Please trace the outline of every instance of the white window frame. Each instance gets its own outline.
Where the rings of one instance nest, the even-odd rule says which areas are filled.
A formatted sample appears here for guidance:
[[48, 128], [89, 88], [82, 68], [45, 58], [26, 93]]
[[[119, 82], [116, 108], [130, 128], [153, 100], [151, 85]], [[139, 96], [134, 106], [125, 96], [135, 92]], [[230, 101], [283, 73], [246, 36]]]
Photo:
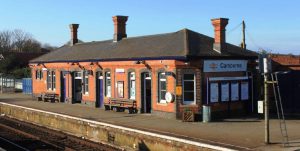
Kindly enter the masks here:
[[[47, 82], [46, 87], [47, 85], [47, 90], [54, 91], [56, 90], [56, 74], [54, 70], [50, 71], [47, 71]], [[48, 84], [50, 84], [50, 88], [49, 85]]]
[[37, 70], [36, 71], [36, 79], [42, 80], [43, 78], [43, 71], [39, 69]]
[[[112, 84], [111, 79], [111, 72], [105, 72], [105, 96], [107, 97], [111, 97]], [[110, 88], [108, 89], [107, 81], [110, 80]], [[109, 77], [107, 77], [107, 74], [109, 74]]]
[[[128, 85], [129, 89], [129, 99], [135, 99], [136, 97], [136, 77], [135, 79], [136, 75], [135, 77], [135, 72], [129, 72], [128, 76], [129, 74], [129, 81]], [[132, 83], [134, 80], [134, 88], [132, 88]], [[134, 91], [134, 95], [131, 95], [132, 91]]]
[[[164, 91], [167, 93], [167, 78], [165, 74], [165, 72], [159, 72], [158, 75], [158, 103], [163, 104], [167, 103], [166, 100], [167, 99], [160, 99], [162, 98], [161, 93], [162, 89], [161, 91], [161, 81], [164, 81], [166, 85], [166, 87]], [[165, 76], [165, 78], [163, 79], [161, 78], [161, 74]]]
[[[183, 90], [182, 96], [183, 104], [186, 105], [191, 105], [196, 104], [196, 74], [194, 73], [183, 73], [182, 80], [182, 87], [183, 85], [182, 92]], [[185, 93], [184, 88], [184, 82], [186, 81], [193, 81], [194, 83], [194, 101], [186, 101], [184, 100], [185, 96], [184, 98], [184, 91]], [[186, 74], [193, 74], [194, 75], [194, 79], [192, 80], [184, 80], [184, 75], [188, 75]]]
[[89, 75], [87, 70], [83, 71], [83, 75], [82, 73], [83, 77], [83, 93], [86, 95], [90, 94], [89, 93]]

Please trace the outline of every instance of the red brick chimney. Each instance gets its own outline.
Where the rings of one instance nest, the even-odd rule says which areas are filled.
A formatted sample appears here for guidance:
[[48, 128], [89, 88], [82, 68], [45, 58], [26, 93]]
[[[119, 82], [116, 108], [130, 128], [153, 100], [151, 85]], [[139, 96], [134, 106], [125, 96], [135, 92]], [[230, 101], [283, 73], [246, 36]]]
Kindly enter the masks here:
[[119, 41], [123, 38], [126, 38], [127, 37], [126, 30], [126, 22], [128, 18], [128, 16], [113, 16], [112, 19], [113, 17], [114, 27], [114, 35], [113, 40], [114, 42]]
[[220, 52], [221, 54], [222, 50], [225, 50], [226, 48], [226, 36], [225, 32], [226, 30], [225, 28], [228, 23], [228, 20], [230, 19], [224, 18], [218, 18], [214, 19], [211, 19], [212, 23], [213, 27], [214, 25], [214, 30], [215, 40], [213, 45], [213, 49]]
[[73, 45], [79, 42], [78, 41], [77, 31], [79, 27], [79, 24], [71, 24], [69, 25], [71, 32], [71, 39], [70, 44]]

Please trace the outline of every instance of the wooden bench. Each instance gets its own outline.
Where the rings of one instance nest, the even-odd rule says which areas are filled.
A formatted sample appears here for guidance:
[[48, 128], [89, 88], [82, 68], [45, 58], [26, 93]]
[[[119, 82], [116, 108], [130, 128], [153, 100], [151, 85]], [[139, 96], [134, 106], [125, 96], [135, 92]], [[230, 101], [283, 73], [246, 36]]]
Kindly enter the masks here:
[[35, 97], [37, 101], [42, 101], [43, 99], [43, 95], [45, 94], [40, 93], [39, 94], [35, 94], [34, 97]]
[[124, 109], [128, 109], [129, 114], [136, 113], [137, 113], [137, 107], [136, 102], [135, 100], [125, 99], [121, 99], [111, 98], [107, 100], [109, 101], [104, 103], [105, 109], [106, 110], [113, 110], [118, 112], [122, 112], [126, 110]]
[[43, 98], [43, 99], [45, 102], [50, 100], [50, 102], [57, 102], [55, 101], [59, 102], [58, 95], [54, 93], [45, 93], [44, 97]]
[[[50, 99], [50, 102], [57, 102], [55, 101], [59, 102], [58, 94], [52, 93], [46, 93], [42, 94], [42, 99], [41, 100], [45, 101], [43, 102], [48, 102]], [[40, 98], [37, 99], [40, 100]]]

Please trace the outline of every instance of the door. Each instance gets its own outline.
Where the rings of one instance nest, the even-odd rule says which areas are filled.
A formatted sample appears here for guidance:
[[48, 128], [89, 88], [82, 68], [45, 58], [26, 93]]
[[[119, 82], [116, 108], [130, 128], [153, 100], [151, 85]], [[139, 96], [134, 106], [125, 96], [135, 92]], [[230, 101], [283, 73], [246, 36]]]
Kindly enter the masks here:
[[66, 98], [66, 72], [62, 71], [61, 74], [61, 102], [65, 102]]
[[141, 107], [141, 113], [151, 113], [151, 74], [149, 73], [142, 73], [141, 84], [141, 89], [142, 87], [141, 93], [142, 91]]
[[103, 105], [104, 96], [103, 91], [103, 77], [102, 72], [97, 72], [96, 81], [96, 107], [97, 107], [101, 108]]
[[82, 97], [82, 72], [74, 72], [73, 87], [73, 103], [81, 103]]

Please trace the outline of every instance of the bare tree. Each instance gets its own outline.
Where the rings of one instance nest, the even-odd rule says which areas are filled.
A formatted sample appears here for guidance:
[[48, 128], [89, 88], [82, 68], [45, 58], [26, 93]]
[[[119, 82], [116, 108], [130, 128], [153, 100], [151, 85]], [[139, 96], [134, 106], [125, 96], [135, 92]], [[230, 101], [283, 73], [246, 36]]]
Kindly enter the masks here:
[[8, 30], [0, 32], [0, 51], [4, 52], [5, 51], [25, 52], [40, 52], [41, 48], [41, 43], [34, 39], [31, 34], [28, 33], [18, 29], [15, 30], [11, 31]]
[[4, 31], [0, 32], [0, 50], [1, 52], [8, 51], [12, 49], [12, 40], [13, 42], [12, 32], [10, 31]]
[[12, 31], [14, 40], [13, 45], [14, 49], [19, 52], [23, 52], [24, 47], [26, 42], [32, 39], [31, 35], [29, 35], [29, 34], [22, 31], [22, 30], [17, 29], [13, 31], [13, 33]]

